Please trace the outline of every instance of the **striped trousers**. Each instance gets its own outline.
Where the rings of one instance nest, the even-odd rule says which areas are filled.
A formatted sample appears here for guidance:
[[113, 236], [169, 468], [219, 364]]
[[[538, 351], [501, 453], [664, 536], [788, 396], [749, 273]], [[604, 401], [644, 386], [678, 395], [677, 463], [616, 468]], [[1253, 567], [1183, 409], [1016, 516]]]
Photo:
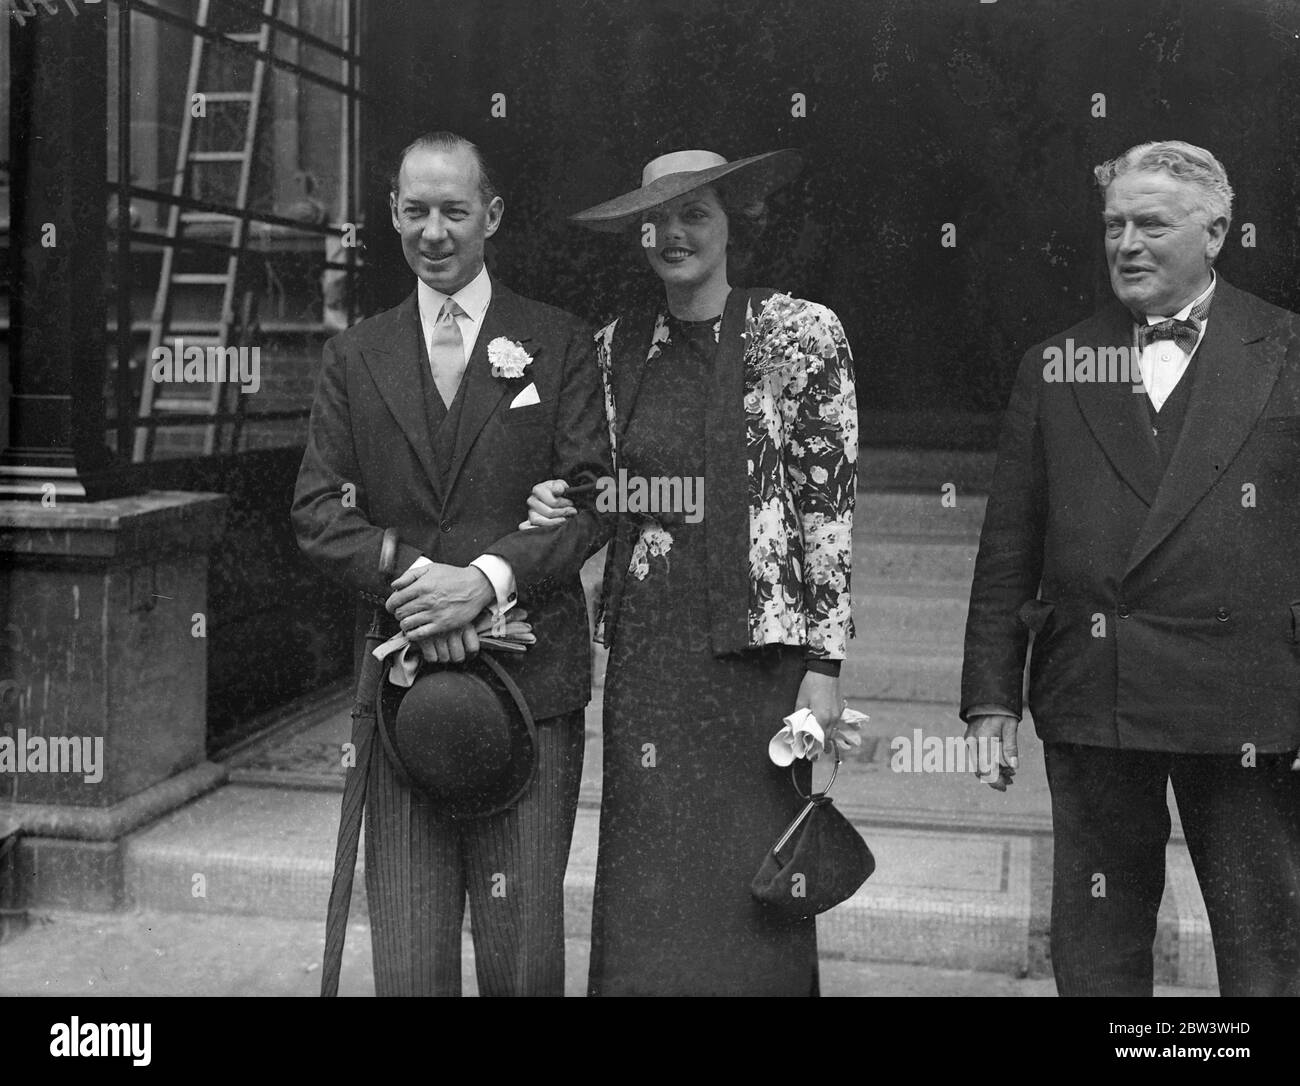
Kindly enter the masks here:
[[564, 875], [574, 827], [584, 748], [584, 711], [537, 721], [538, 756], [536, 774], [517, 806], [488, 818], [452, 821], [397, 779], [379, 744], [370, 763], [365, 813], [365, 872], [376, 990], [378, 996], [400, 995], [457, 996], [461, 994], [461, 935], [466, 899], [470, 907], [477, 979], [480, 995], [564, 995]]

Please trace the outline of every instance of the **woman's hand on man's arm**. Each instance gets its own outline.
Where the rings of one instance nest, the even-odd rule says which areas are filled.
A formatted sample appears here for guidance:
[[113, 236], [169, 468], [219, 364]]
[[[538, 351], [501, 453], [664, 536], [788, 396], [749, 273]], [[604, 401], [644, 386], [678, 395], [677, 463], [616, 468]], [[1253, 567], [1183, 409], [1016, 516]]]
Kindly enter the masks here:
[[527, 501], [528, 509], [528, 518], [519, 525], [520, 530], [557, 526], [565, 520], [577, 514], [577, 508], [571, 500], [562, 496], [568, 489], [568, 484], [562, 479], [542, 481], [536, 485]]

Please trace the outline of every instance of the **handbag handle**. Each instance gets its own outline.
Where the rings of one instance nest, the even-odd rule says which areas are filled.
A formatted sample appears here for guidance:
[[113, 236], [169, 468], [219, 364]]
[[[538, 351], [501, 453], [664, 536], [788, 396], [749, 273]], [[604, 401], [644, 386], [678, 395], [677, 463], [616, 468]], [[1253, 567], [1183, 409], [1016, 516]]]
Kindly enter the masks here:
[[795, 764], [791, 765], [792, 782], [796, 792], [805, 802], [804, 807], [772, 847], [771, 852], [775, 855], [786, 845], [795, 832], [820, 801], [826, 799], [838, 773], [841, 762], [838, 746], [832, 741], [835, 759], [831, 777], [822, 791], [805, 794], [799, 787], [795, 773]]
[[778, 855], [780, 851], [788, 842], [798, 828], [817, 805], [817, 800], [810, 798], [796, 817], [787, 828], [770, 850], [773, 855]]
[[834, 783], [841, 763], [841, 758], [838, 746], [832, 739], [832, 748], [835, 755], [835, 761], [831, 777], [822, 791], [805, 794], [799, 787], [795, 773], [795, 765], [791, 764], [792, 783], [798, 795], [811, 804], [817, 799], [827, 797]]

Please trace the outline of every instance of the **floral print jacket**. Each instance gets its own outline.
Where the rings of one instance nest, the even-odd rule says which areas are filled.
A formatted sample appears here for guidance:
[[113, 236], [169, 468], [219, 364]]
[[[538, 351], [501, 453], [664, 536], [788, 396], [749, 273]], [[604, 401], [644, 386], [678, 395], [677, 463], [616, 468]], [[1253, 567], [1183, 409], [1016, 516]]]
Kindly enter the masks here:
[[[715, 654], [770, 644], [804, 645], [810, 659], [843, 660], [853, 629], [850, 594], [852, 523], [855, 499], [858, 426], [852, 354], [838, 317], [827, 307], [772, 291], [733, 289], [716, 332], [719, 344], [707, 424], [708, 463], [706, 529], [709, 533], [711, 637]], [[597, 332], [596, 343], [616, 469], [620, 459], [619, 441], [635, 404], [640, 372], [669, 339], [669, 325], [663, 311], [649, 319], [619, 318]], [[608, 558], [598, 639], [612, 644], [622, 589], [628, 576], [645, 579], [671, 552], [671, 531], [652, 522], [621, 523]]]

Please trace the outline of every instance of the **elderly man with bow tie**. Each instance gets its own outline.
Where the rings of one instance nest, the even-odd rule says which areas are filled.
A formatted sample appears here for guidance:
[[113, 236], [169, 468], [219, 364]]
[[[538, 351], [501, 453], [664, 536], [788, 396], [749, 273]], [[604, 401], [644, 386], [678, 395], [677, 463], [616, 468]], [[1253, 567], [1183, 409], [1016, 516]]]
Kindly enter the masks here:
[[[965, 643], [961, 709], [968, 736], [1000, 738], [1003, 761], [986, 782], [1004, 789], [1015, 773], [1026, 652], [1032, 635], [1028, 704], [1044, 747], [1055, 829], [1051, 956], [1062, 995], [1151, 995], [1154, 945], [1171, 823], [1166, 790], [1171, 783], [1209, 917], [1222, 994], [1300, 995], [1300, 451], [1300, 317], [1230, 286], [1214, 269], [1231, 223], [1232, 191], [1220, 161], [1201, 147], [1170, 141], [1139, 145], [1094, 170], [1104, 203], [1105, 247], [1114, 299], [1090, 319], [1030, 350], [1021, 365], [1005, 420], [975, 571]], [[1130, 352], [1136, 363], [1121, 380], [1054, 381], [1043, 361], [1071, 340], [1101, 353]]]

